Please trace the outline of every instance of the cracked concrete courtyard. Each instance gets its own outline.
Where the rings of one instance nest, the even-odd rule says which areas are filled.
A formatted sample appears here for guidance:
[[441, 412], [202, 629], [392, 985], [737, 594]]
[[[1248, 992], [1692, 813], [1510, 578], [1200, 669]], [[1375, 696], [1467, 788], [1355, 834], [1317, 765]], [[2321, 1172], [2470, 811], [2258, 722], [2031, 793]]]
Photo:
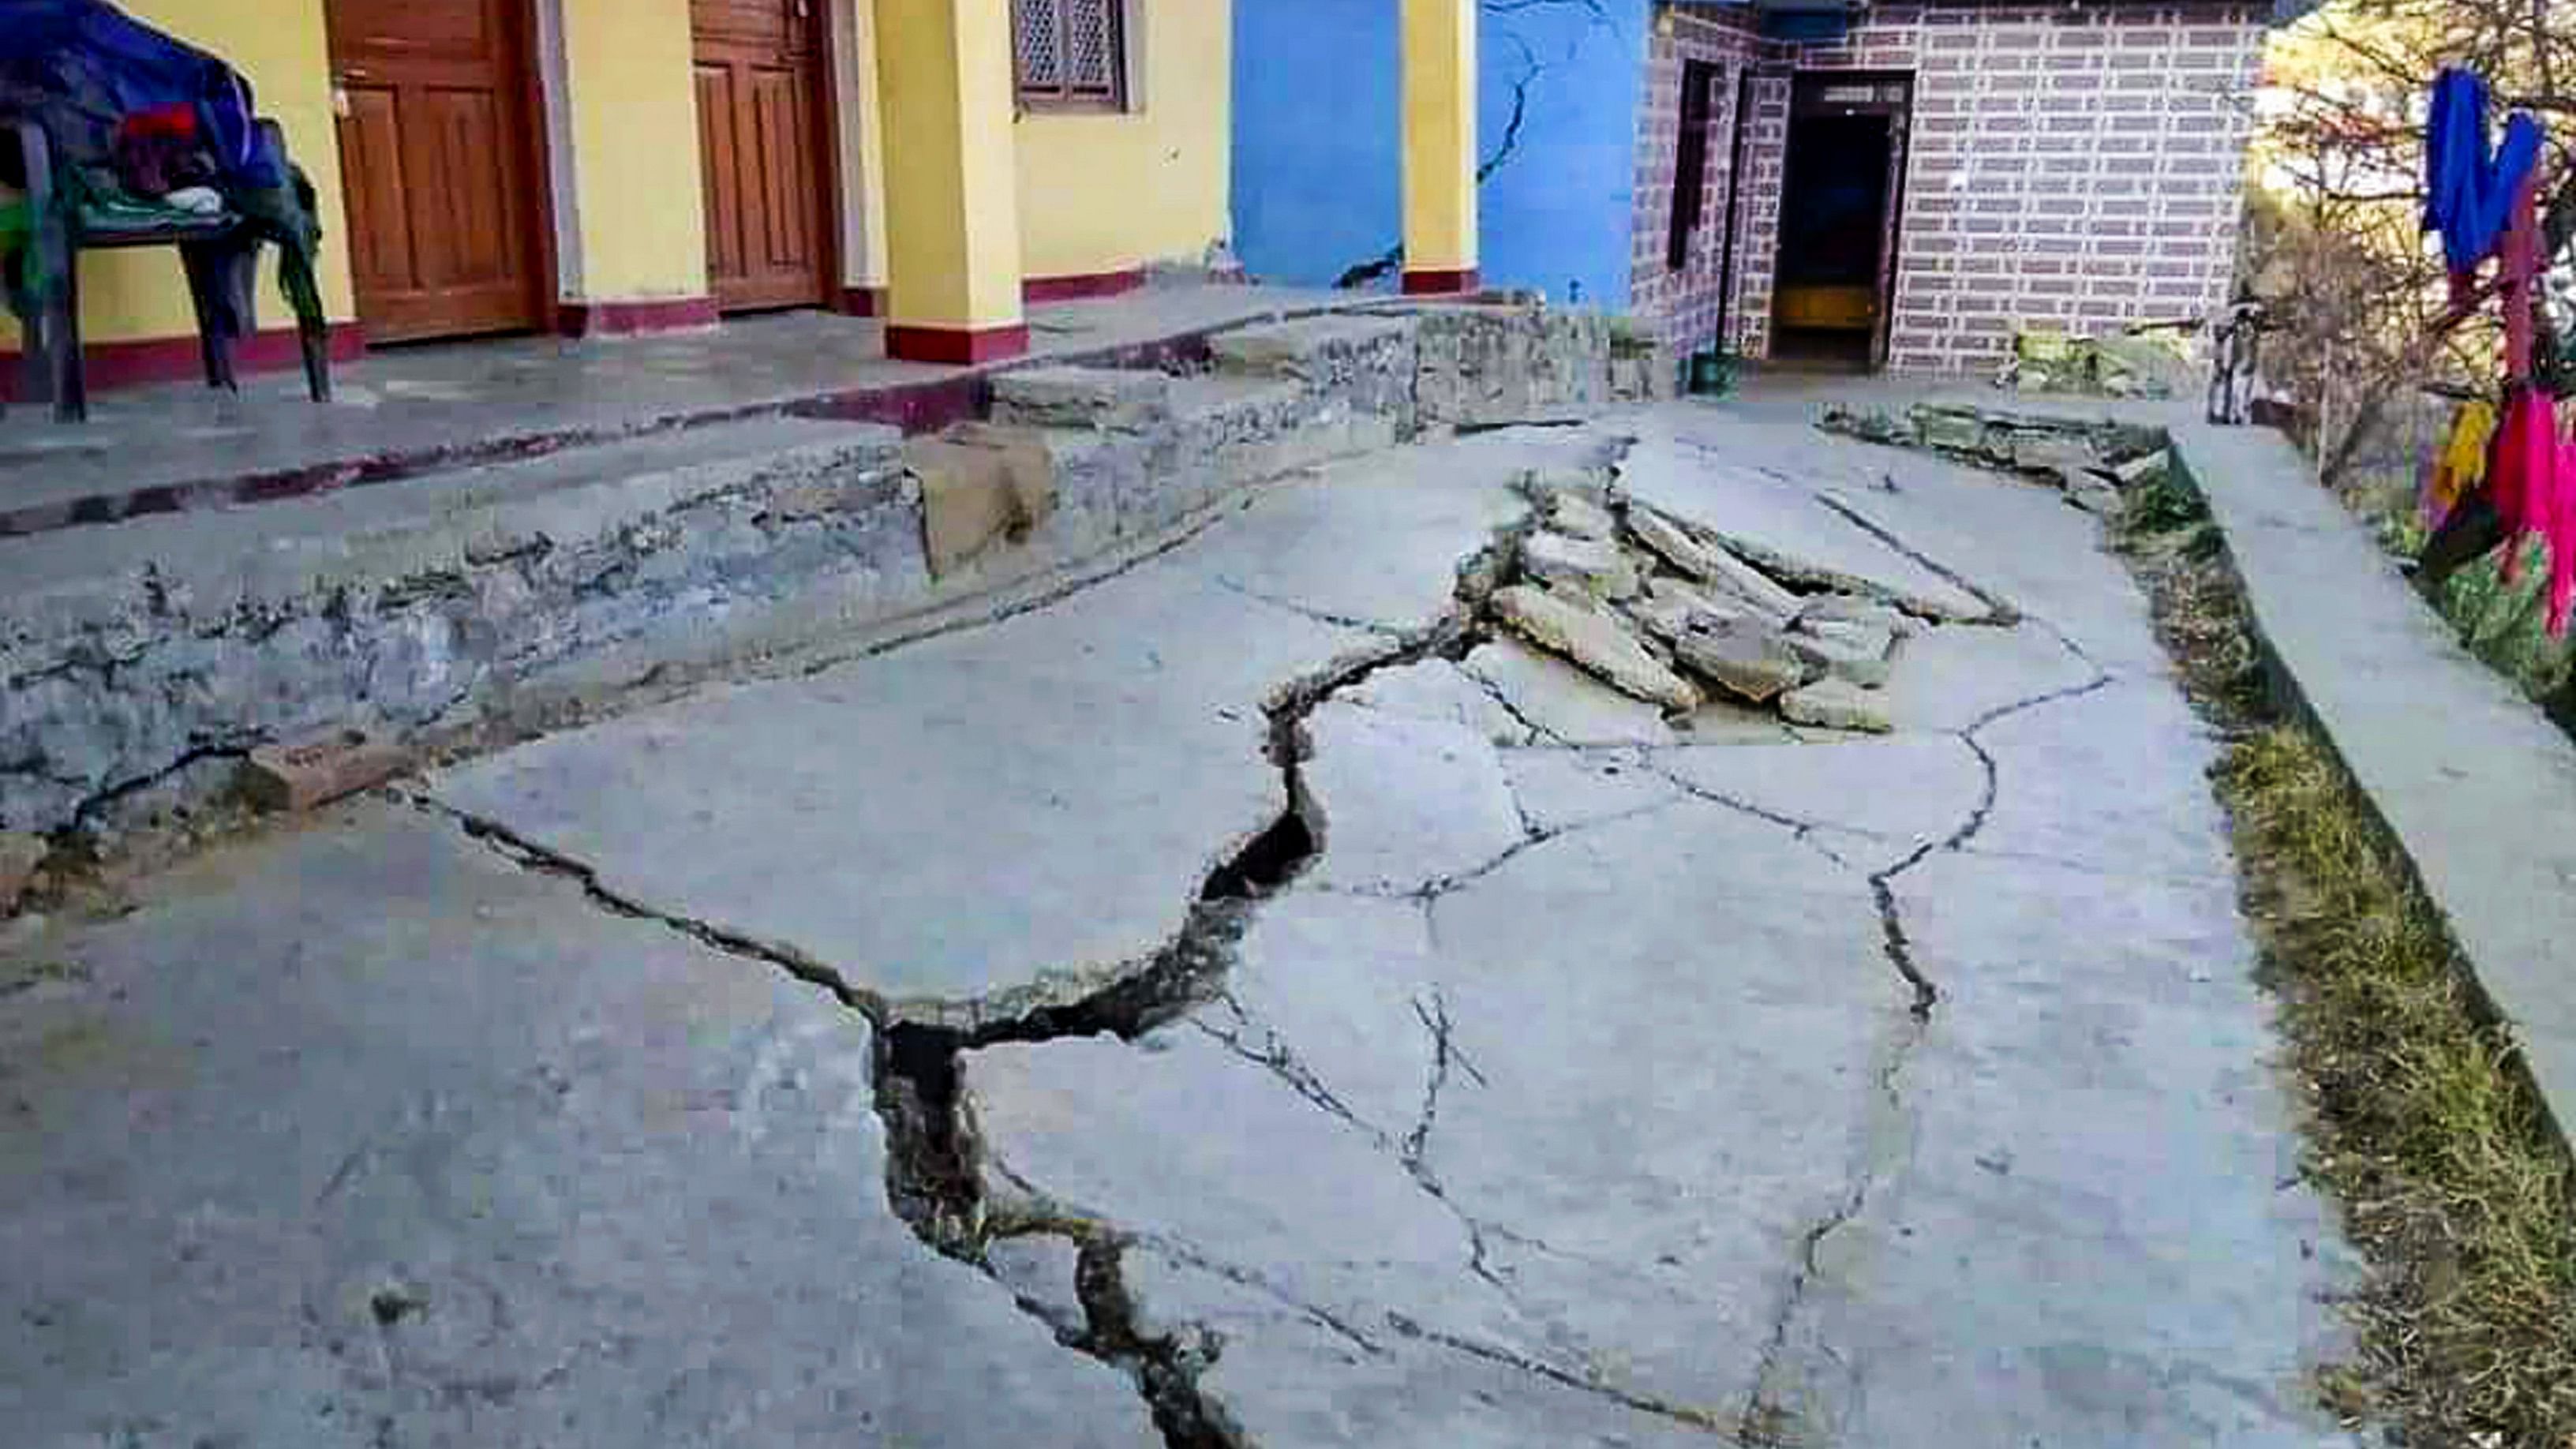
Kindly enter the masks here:
[[[1675, 405], [1403, 447], [1273, 482], [1078, 588], [875, 652], [747, 677], [468, 761], [198, 859], [144, 887], [132, 912], [0, 937], [1, 1439], [42, 1449], [118, 1445], [2313, 1445], [2350, 1442], [2312, 1404], [2354, 1262], [2298, 1165], [2302, 1146], [2207, 770], [2215, 748], [2181, 694], [2130, 576], [2058, 492], [1842, 438], [1757, 408]], [[1515, 641], [1460, 599], [1533, 512], [1529, 475], [1613, 469], [1621, 494], [1903, 609], [1909, 629], [1873, 702], [1889, 733], [1844, 734], [1721, 703], [1673, 715]]]

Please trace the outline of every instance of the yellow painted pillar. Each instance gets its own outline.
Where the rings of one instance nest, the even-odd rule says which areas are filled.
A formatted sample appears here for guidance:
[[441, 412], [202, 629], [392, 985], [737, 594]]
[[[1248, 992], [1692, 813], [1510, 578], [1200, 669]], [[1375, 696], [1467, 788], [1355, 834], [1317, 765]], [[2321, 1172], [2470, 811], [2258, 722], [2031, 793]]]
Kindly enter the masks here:
[[713, 324], [717, 311], [708, 286], [701, 151], [696, 110], [693, 39], [688, 0], [560, 0], [563, 125], [557, 139], [569, 141], [569, 206], [558, 222], [567, 331], [617, 333]]
[[1022, 264], [1015, 155], [1012, 35], [1009, 0], [876, 0], [879, 103], [885, 131], [885, 210], [889, 287], [888, 354], [903, 359], [962, 365], [1026, 353], [1029, 335], [1021, 309]]
[[1404, 291], [1417, 294], [1469, 293], [1478, 287], [1479, 246], [1477, 185], [1477, 0], [1402, 0]]

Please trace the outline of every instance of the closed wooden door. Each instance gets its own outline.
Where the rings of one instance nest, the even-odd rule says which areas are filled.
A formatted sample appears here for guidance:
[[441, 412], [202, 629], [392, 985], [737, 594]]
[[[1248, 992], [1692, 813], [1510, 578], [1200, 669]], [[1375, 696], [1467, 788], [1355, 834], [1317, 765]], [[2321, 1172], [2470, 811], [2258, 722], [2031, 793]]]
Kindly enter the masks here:
[[535, 119], [531, 116], [525, 0], [328, 0], [328, 23], [349, 238], [358, 308], [371, 341], [394, 341], [530, 328], [544, 321]]
[[710, 286], [719, 307], [728, 310], [820, 305], [826, 301], [831, 251], [825, 230], [831, 221], [823, 164], [819, 12], [824, 0], [691, 0]]

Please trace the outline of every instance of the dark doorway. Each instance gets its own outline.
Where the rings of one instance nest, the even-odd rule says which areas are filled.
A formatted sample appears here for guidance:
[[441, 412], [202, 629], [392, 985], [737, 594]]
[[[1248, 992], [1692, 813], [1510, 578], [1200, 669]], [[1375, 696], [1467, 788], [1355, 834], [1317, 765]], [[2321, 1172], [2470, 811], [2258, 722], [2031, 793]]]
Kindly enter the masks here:
[[1883, 362], [1894, 291], [1894, 266], [1908, 86], [1902, 81], [1811, 74], [1798, 77], [1793, 94], [1774, 288], [1772, 360], [1871, 368]]

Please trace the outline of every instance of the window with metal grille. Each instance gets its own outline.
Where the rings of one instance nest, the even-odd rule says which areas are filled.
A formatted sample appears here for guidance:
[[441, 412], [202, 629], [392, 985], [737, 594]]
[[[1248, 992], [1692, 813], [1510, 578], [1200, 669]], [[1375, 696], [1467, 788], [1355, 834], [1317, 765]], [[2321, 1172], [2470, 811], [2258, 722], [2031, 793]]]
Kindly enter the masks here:
[[1013, 0], [1017, 94], [1024, 105], [1039, 106], [1121, 109], [1125, 101], [1126, 58], [1122, 0]]

